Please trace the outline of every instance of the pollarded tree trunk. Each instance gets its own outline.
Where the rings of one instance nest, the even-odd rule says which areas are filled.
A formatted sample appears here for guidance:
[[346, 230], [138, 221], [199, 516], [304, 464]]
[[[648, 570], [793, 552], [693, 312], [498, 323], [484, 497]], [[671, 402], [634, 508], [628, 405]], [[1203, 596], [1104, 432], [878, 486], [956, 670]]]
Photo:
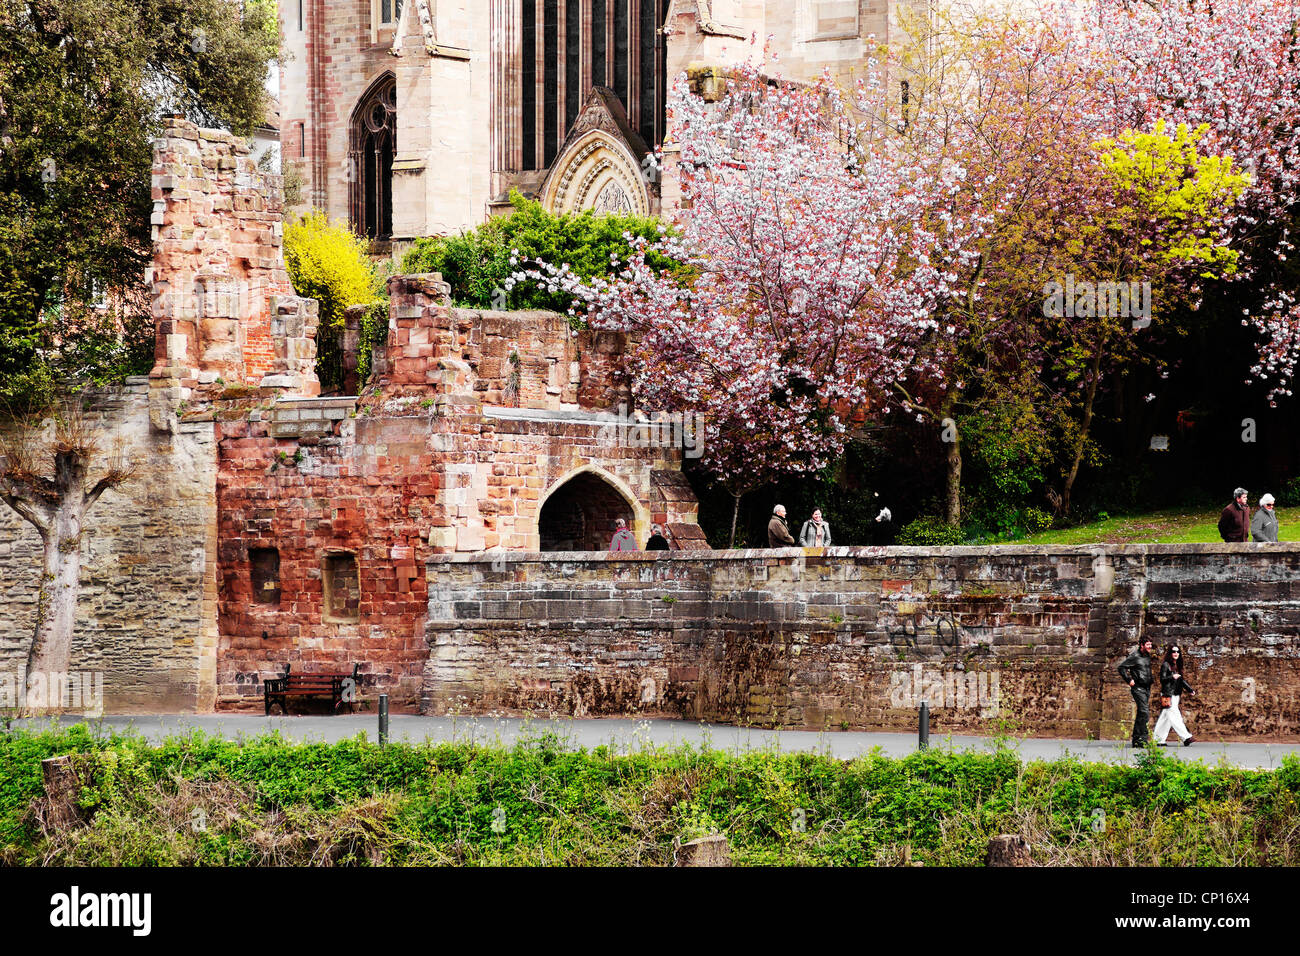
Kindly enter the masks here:
[[[40, 438], [38, 424], [29, 422], [15, 440], [7, 438], [0, 447], [0, 499], [36, 528], [43, 542], [43, 562], [33, 639], [28, 656], [28, 675], [65, 673], [69, 670], [79, 587], [81, 539], [84, 517], [103, 492], [128, 480], [134, 471], [129, 463], [112, 467], [91, 487], [87, 488], [88, 465], [97, 452], [95, 437], [75, 406], [55, 421], [53, 437]], [[52, 459], [53, 475], [44, 470]]]
[[63, 673], [69, 669], [79, 587], [81, 528], [84, 516], [85, 494], [78, 491], [67, 495], [60, 501], [52, 517], [50, 531], [44, 535], [44, 557], [34, 639], [29, 653], [28, 673]]

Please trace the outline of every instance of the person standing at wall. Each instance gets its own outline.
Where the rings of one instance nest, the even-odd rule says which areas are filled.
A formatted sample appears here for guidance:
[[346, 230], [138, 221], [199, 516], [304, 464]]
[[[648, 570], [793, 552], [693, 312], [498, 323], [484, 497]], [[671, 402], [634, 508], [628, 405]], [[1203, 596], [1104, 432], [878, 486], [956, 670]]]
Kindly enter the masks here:
[[1166, 652], [1160, 668], [1161, 700], [1162, 709], [1154, 731], [1155, 740], [1161, 746], [1165, 746], [1169, 730], [1173, 729], [1182, 741], [1184, 747], [1194, 742], [1194, 738], [1187, 729], [1180, 711], [1180, 697], [1196, 693], [1185, 681], [1185, 665], [1180, 648], [1173, 644]]
[[1224, 542], [1249, 542], [1250, 528], [1250, 514], [1247, 502], [1247, 490], [1239, 487], [1234, 490], [1233, 496], [1234, 500], [1222, 511], [1218, 524], [1219, 532]]
[[627, 529], [625, 520], [620, 518], [616, 520], [616, 529], [609, 546], [609, 551], [633, 551], [638, 550], [638, 545], [631, 531]]
[[651, 533], [647, 541], [645, 550], [650, 551], [665, 551], [670, 550], [670, 545], [660, 525], [656, 523], [651, 525]]
[[811, 547], [825, 548], [831, 546], [832, 540], [828, 524], [822, 520], [822, 511], [818, 508], [813, 511], [811, 518], [803, 524], [799, 540], [801, 546], [806, 548]]
[[791, 535], [786, 524], [786, 508], [778, 503], [774, 508], [773, 516], [769, 522], [768, 531], [768, 548], [795, 547], [797, 543]]
[[1271, 494], [1264, 494], [1260, 500], [1260, 507], [1253, 519], [1250, 527], [1252, 540], [1256, 542], [1278, 542], [1278, 520], [1274, 509], [1275, 499]]
[[1133, 747], [1144, 747], [1148, 741], [1150, 689], [1153, 682], [1151, 653], [1153, 645], [1151, 639], [1143, 639], [1136, 650], [1127, 657], [1118, 667], [1118, 672], [1128, 685], [1136, 707], [1136, 712], [1131, 741]]

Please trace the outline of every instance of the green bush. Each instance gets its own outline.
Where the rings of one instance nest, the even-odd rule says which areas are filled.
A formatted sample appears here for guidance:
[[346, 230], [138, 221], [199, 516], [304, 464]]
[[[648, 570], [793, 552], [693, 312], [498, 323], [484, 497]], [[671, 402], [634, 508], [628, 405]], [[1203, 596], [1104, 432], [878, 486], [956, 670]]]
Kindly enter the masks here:
[[[693, 748], [571, 751], [552, 734], [505, 746], [372, 744], [356, 738], [336, 744], [291, 744], [274, 735], [231, 742], [196, 734], [152, 746], [137, 736], [91, 736], [83, 726], [52, 733], [0, 732], [0, 865], [670, 865], [675, 844], [712, 832], [725, 833], [739, 865], [879, 865], [909, 861], [935, 865], [979, 865], [994, 833], [1020, 833], [1029, 840], [1037, 863], [1051, 865], [1294, 865], [1300, 861], [1300, 833], [1294, 825], [1300, 782], [1300, 761], [1290, 755], [1275, 772], [1186, 764], [1153, 750], [1133, 766], [1063, 760], [1023, 764], [1013, 752], [948, 753], [936, 748], [896, 760], [874, 753], [847, 762], [809, 753], [700, 751]], [[71, 753], [82, 784], [80, 824], [56, 830], [41, 827], [42, 758]]]
[[46, 362], [37, 360], [28, 368], [0, 378], [0, 418], [16, 418], [38, 413], [52, 407], [58, 394], [58, 386], [52, 369]]
[[901, 545], [928, 546], [948, 546], [961, 544], [965, 539], [961, 528], [952, 526], [939, 518], [931, 516], [923, 516], [915, 519], [900, 530], [896, 542]]
[[1026, 531], [1032, 535], [1050, 529], [1054, 520], [1051, 514], [1038, 507], [1030, 506], [1023, 512], [1023, 520]]
[[375, 304], [364, 313], [361, 322], [358, 364], [358, 374], [360, 382], [364, 385], [370, 375], [372, 364], [373, 350], [386, 344], [389, 325], [389, 304], [385, 301]]
[[[591, 210], [557, 216], [512, 190], [513, 214], [494, 218], [472, 230], [454, 236], [419, 239], [405, 254], [400, 268], [403, 273], [440, 273], [450, 285], [454, 304], [468, 308], [547, 309], [564, 313], [573, 304], [570, 298], [534, 284], [520, 284], [507, 291], [507, 280], [533, 260], [557, 265], [568, 264], [573, 273], [584, 279], [611, 274], [611, 257], [624, 262], [632, 251], [626, 235], [654, 240], [660, 236], [659, 220], [631, 215], [595, 215]], [[660, 268], [672, 267], [672, 263], [661, 257], [650, 261]]]
[[1292, 506], [1300, 502], [1300, 476], [1296, 476], [1288, 480], [1283, 487], [1279, 496], [1278, 507], [1287, 506]]

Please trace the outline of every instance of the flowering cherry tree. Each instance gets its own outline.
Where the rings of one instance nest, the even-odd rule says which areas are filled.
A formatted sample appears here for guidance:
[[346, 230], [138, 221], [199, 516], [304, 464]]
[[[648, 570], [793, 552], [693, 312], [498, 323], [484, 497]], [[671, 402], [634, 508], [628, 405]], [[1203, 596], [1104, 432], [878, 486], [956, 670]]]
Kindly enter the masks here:
[[[971, 258], [981, 219], [955, 216], [951, 200], [965, 174], [956, 164], [930, 173], [912, 166], [889, 140], [871, 139], [857, 111], [828, 79], [802, 86], [768, 80], [759, 64], [736, 67], [720, 102], [711, 103], [691, 93], [684, 77], [675, 83], [670, 102], [670, 132], [682, 148], [677, 168], [683, 200], [679, 227], [653, 244], [641, 242], [619, 272], [608, 280], [580, 281], [561, 265], [536, 265], [520, 274], [572, 293], [580, 304], [575, 311], [594, 327], [628, 332], [633, 345], [629, 356], [633, 393], [642, 408], [696, 411], [705, 424], [703, 465], [734, 495], [733, 529], [741, 495], [778, 475], [818, 471], [840, 455], [853, 425], [880, 403], [889, 385], [922, 357], [917, 345], [938, 327], [937, 317]], [[859, 103], [883, 95], [881, 85], [865, 80], [858, 91]], [[658, 270], [647, 259], [656, 253], [680, 263], [676, 270]]]
[[1234, 243], [1244, 254], [1236, 279], [1260, 289], [1257, 300], [1243, 310], [1245, 323], [1256, 325], [1263, 338], [1262, 355], [1251, 376], [1270, 384], [1272, 397], [1289, 394], [1300, 350], [1300, 308], [1293, 289], [1278, 281], [1281, 264], [1294, 249], [1290, 230], [1300, 189], [1300, 38], [1297, 33], [1297, 11], [1293, 0], [1156, 0], [1152, 2], [1086, 1], [1082, 23], [1089, 25], [1091, 47], [1109, 60], [1109, 110], [1130, 129], [1150, 130], [1158, 120], [1208, 127], [1209, 151], [1232, 156], [1253, 180], [1227, 221]]
[[[1064, 474], [1054, 504], [1065, 513], [1089, 443], [1100, 384], [1138, 361], [1148, 361], [1151, 344], [1178, 333], [1181, 306], [1197, 304], [1203, 279], [1235, 273], [1238, 261], [1232, 230], [1245, 181], [1207, 125], [1174, 128], [1160, 113], [1138, 114], [1119, 91], [1136, 89], [1131, 65], [1103, 42], [1107, 35], [1089, 2], [1048, 5], [1029, 17], [1020, 11], [942, 8], [902, 16], [904, 40], [891, 50], [891, 66], [909, 85], [909, 105], [890, 112], [879, 126], [900, 131], [918, 167], [955, 162], [969, 173], [954, 202], [989, 216], [975, 268], [963, 277], [967, 295], [953, 301], [946, 318], [953, 335], [929, 342], [930, 369], [921, 364], [895, 383], [905, 406], [946, 424], [948, 479], [946, 519], [954, 525], [960, 519], [961, 419], [986, 439], [975, 451], [991, 465], [1010, 457], [1046, 457], [1045, 444], [1055, 440]], [[1077, 277], [1083, 290], [1135, 281], [1148, 291], [1146, 321], [1135, 325], [1093, 308], [1047, 310], [1046, 289]], [[1153, 286], [1162, 314], [1158, 333], [1146, 332]], [[1002, 434], [999, 447], [989, 447], [990, 433]]]
[[[961, 294], [947, 301], [940, 334], [929, 336], [918, 346], [924, 359], [891, 384], [901, 407], [930, 421], [944, 444], [946, 473], [945, 518], [952, 526], [960, 523], [963, 449], [967, 432], [984, 436], [970, 451], [977, 455], [1031, 458], [1046, 441], [1047, 421], [1061, 401], [1039, 374], [1048, 349], [1040, 326], [1044, 280], [1071, 272], [1076, 257], [1067, 244], [1105, 206], [1097, 188], [1099, 167], [1091, 144], [1102, 128], [1091, 92], [1097, 86], [1098, 70], [1072, 23], [1055, 17], [1027, 18], [1006, 10], [938, 6], [899, 12], [902, 39], [890, 48], [890, 71], [907, 89], [907, 101], [874, 116], [877, 135], [895, 136], [913, 166], [924, 169], [961, 168], [967, 173], [951, 201], [967, 217], [982, 217], [986, 224], [976, 246], [977, 256], [961, 276]], [[1015, 441], [996, 450], [988, 437], [990, 429]]]

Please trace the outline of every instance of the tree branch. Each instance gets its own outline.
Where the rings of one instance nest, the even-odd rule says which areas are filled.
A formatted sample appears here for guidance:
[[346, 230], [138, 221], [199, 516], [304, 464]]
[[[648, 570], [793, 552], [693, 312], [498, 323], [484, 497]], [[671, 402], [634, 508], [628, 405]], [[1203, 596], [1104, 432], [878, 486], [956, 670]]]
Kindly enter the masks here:
[[42, 499], [25, 497], [22, 493], [14, 488], [12, 480], [6, 479], [5, 487], [0, 487], [0, 498], [19, 515], [33, 525], [43, 538], [49, 534], [52, 522], [52, 517], [49, 510], [44, 504]]
[[132, 472], [128, 469], [114, 469], [99, 480], [85, 495], [85, 509], [88, 510], [95, 503], [105, 490], [116, 487], [124, 483], [132, 477]]

